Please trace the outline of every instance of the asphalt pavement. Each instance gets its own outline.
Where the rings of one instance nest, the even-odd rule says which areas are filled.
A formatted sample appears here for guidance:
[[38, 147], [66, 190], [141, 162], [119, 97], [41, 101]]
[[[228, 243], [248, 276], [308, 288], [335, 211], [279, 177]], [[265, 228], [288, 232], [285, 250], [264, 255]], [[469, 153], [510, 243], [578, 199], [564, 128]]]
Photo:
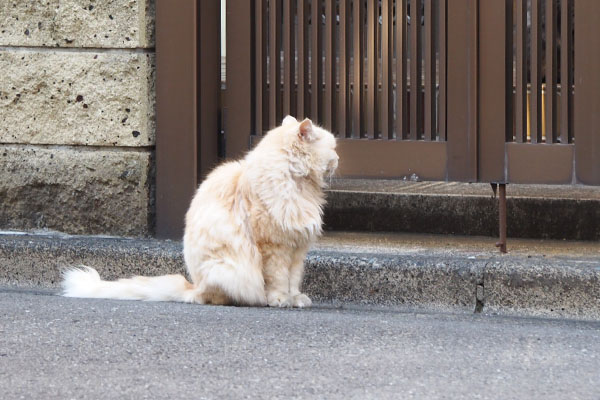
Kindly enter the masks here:
[[49, 289], [0, 287], [0, 399], [371, 399], [600, 399], [600, 322], [507, 317], [479, 314], [455, 314], [412, 312], [390, 308], [335, 307], [322, 304], [307, 310], [203, 306], [195, 305], [64, 298]]

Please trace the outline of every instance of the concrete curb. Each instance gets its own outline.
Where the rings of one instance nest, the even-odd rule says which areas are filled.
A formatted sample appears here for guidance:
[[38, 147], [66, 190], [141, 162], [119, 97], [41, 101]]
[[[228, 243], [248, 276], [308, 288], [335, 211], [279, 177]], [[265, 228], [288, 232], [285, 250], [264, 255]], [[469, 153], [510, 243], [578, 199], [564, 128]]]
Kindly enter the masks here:
[[[304, 289], [315, 301], [339, 304], [382, 305], [395, 307], [436, 311], [497, 313], [501, 314], [586, 319], [600, 319], [600, 261], [588, 258], [549, 258], [518, 255], [500, 256], [495, 253], [474, 255], [466, 252], [442, 253], [436, 251], [416, 253], [375, 251], [358, 247], [351, 251], [337, 251], [318, 247], [308, 255]], [[184, 272], [181, 243], [148, 239], [26, 235], [0, 235], [0, 283], [22, 286], [43, 286], [57, 288], [60, 280], [60, 270], [66, 266], [83, 264], [95, 267], [105, 279], [114, 279], [136, 274], [151, 275]]]

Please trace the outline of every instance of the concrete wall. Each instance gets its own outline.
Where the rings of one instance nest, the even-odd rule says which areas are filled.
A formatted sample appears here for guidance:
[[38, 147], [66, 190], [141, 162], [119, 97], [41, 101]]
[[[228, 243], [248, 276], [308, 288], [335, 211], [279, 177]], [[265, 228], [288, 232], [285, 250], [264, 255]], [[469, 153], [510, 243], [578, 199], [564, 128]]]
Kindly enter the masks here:
[[154, 0], [59, 0], [31, 1], [5, 0], [0, 3], [0, 229], [21, 230], [47, 229], [80, 234], [103, 234], [133, 236], [151, 236], [153, 228], [153, 157], [155, 141], [154, 55]]

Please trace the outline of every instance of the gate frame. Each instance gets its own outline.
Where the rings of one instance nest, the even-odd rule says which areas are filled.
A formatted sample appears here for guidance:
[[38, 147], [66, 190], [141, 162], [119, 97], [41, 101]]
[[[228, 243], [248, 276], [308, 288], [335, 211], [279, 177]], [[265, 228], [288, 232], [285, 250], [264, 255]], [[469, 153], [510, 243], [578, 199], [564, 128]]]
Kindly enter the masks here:
[[[505, 54], [512, 45], [512, 33], [506, 29], [508, 18], [512, 18], [512, 1], [453, 0], [447, 2], [447, 53], [447, 101], [446, 118], [447, 140], [443, 142], [359, 140], [340, 139], [338, 148], [342, 158], [354, 158], [367, 147], [374, 151], [397, 155], [379, 166], [366, 159], [342, 168], [342, 173], [374, 177], [397, 176], [416, 167], [424, 179], [453, 181], [507, 183], [554, 183], [600, 185], [600, 101], [592, 101], [600, 92], [600, 25], [596, 23], [600, 16], [597, 0], [578, 0], [574, 1], [575, 35], [574, 83], [578, 87], [573, 106], [573, 127], [577, 144], [531, 144], [508, 141], [510, 95], [506, 83], [512, 76], [512, 66]], [[262, 104], [257, 104], [255, 94], [256, 63], [253, 52], [255, 3], [248, 0], [227, 0], [227, 21], [227, 36], [235, 34], [237, 39], [228, 41], [227, 88], [221, 105], [219, 38], [220, 34], [220, 5], [218, 0], [172, 0], [156, 2], [156, 81], [157, 103], [156, 160], [156, 236], [160, 238], [181, 238], [184, 223], [183, 217], [199, 181], [217, 162], [220, 108], [227, 133], [225, 151], [226, 157], [237, 158], [249, 149], [256, 129], [256, 112], [262, 110]], [[421, 151], [427, 151], [427, 160], [418, 155]]]

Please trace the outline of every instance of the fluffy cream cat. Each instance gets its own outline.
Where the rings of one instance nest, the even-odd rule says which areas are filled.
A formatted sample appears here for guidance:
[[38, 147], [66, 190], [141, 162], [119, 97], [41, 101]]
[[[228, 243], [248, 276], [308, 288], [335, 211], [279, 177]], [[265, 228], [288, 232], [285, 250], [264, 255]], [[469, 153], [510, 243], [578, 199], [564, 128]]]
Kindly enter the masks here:
[[325, 203], [323, 189], [326, 185], [326, 179], [337, 169], [338, 159], [335, 136], [306, 119], [300, 122], [288, 115], [280, 127], [271, 130], [245, 158], [239, 161], [225, 163], [214, 170], [200, 186], [186, 215], [186, 227], [183, 241], [185, 262], [192, 284], [181, 275], [170, 275], [155, 277], [136, 277], [114, 281], [103, 281], [93, 268], [71, 269], [65, 272], [63, 284], [65, 296], [140, 300], [177, 301], [205, 304], [227, 304], [288, 307], [308, 307], [312, 301], [300, 291], [304, 270], [304, 260], [310, 245], [321, 234], [322, 208]]

